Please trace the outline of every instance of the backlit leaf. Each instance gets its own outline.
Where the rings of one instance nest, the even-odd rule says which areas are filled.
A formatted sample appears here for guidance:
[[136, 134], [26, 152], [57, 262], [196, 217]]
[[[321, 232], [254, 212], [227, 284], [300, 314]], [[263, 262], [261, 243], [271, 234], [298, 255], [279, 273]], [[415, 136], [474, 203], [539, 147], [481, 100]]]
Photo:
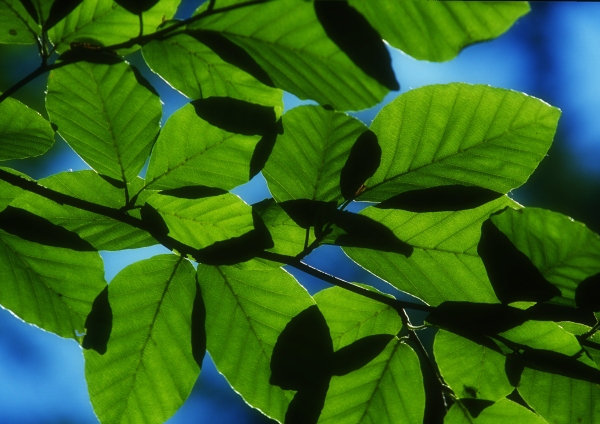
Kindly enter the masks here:
[[373, 122], [370, 129], [377, 135], [382, 151], [382, 162], [374, 176], [368, 180], [360, 200], [382, 201], [405, 191], [445, 185], [471, 185], [483, 187], [499, 193], [505, 193], [523, 184], [545, 156], [553, 140], [560, 111], [537, 99], [517, 92], [480, 85], [454, 83], [445, 85], [432, 85], [413, 90], [398, 97], [382, 109]]
[[47, 151], [54, 143], [54, 132], [49, 122], [43, 118], [40, 114], [17, 100], [12, 98], [6, 98], [0, 105], [0, 138], [2, 141], [0, 152], [0, 161], [12, 159], [17, 159], [41, 155]]
[[464, 2], [435, 2], [405, 1], [391, 2], [384, 0], [372, 0], [368, 1], [350, 0], [349, 3], [365, 16], [387, 42], [393, 46], [418, 59], [433, 61], [444, 61], [452, 59], [465, 47], [473, 43], [495, 38], [506, 31], [517, 19], [529, 11], [527, 2], [476, 1]]
[[35, 44], [37, 35], [41, 31], [36, 22], [31, 16], [23, 5], [20, 0], [0, 0], [0, 43], [7, 44]]
[[77, 334], [83, 333], [86, 316], [90, 311], [94, 300], [106, 285], [102, 260], [97, 252], [79, 252], [71, 249], [44, 245], [24, 240], [16, 236], [0, 230], [0, 279], [2, 286], [0, 293], [0, 304], [27, 322], [64, 337], [77, 339]]
[[46, 104], [51, 121], [58, 126], [58, 132], [89, 165], [101, 174], [125, 182], [135, 179], [146, 161], [159, 130], [159, 123], [161, 115], [161, 104], [158, 96], [154, 90], [148, 88], [148, 84], [139, 73], [126, 62], [114, 58], [110, 64], [85, 62], [79, 62], [54, 70], [50, 73], [46, 100]]
[[85, 350], [86, 367], [85, 372], [91, 400], [94, 410], [101, 422], [113, 423], [135, 422], [162, 423], [172, 416], [188, 397], [200, 371], [192, 353], [192, 313], [196, 291], [196, 281], [192, 265], [187, 261], [174, 255], [161, 255], [130, 265], [119, 273], [110, 284], [108, 294], [113, 316], [113, 325], [106, 352], [104, 356], [93, 350]]
[[523, 424], [546, 424], [547, 422], [543, 418], [526, 408], [508, 399], [501, 399], [485, 409], [476, 417], [471, 416], [466, 408], [458, 404], [453, 405], [444, 419], [444, 424], [493, 424], [505, 422], [509, 422]]

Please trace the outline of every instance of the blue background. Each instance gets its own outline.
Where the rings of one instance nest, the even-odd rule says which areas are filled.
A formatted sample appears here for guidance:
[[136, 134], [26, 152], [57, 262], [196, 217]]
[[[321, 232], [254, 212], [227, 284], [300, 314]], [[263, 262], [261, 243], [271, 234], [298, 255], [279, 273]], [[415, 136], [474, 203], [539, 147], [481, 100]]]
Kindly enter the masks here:
[[[552, 209], [584, 222], [596, 232], [600, 232], [600, 86], [598, 79], [600, 64], [600, 3], [549, 3], [533, 2], [531, 11], [506, 33], [493, 41], [468, 47], [454, 60], [442, 64], [417, 61], [396, 50], [390, 51], [402, 92], [425, 85], [460, 81], [513, 89], [542, 99], [563, 110], [555, 142], [548, 155], [526, 185], [512, 192], [511, 196], [525, 205]], [[66, 340], [24, 323], [0, 307], [0, 424], [97, 423], [87, 393], [83, 372], [84, 366], [80, 347], [72, 340]], [[200, 378], [188, 400], [168, 423], [248, 423], [269, 422], [259, 412], [248, 407], [238, 395], [232, 391], [207, 356]], [[86, 165], [62, 142], [57, 142], [49, 153], [39, 158], [9, 163], [36, 179], [69, 170], [87, 169]], [[3, 91], [39, 65], [35, 46], [0, 46], [0, 91]], [[337, 248], [324, 247], [307, 259], [311, 264], [351, 281], [368, 282], [381, 286], [377, 279], [351, 263]], [[127, 264], [167, 251], [160, 246], [123, 252], [101, 252], [106, 264], [107, 282]], [[163, 121], [188, 100], [171, 89], [162, 80], [147, 71], [146, 75], [158, 90], [165, 104]], [[46, 116], [43, 97], [47, 76], [42, 76], [14, 96]], [[269, 196], [264, 179], [259, 175], [251, 182], [235, 191], [250, 204]], [[368, 125], [381, 107], [400, 93], [394, 92], [389, 94], [380, 106], [354, 114]], [[327, 286], [300, 273], [294, 273], [313, 292]], [[186, 16], [201, 2], [185, 0], [178, 16]], [[301, 103], [293, 96], [285, 94], [286, 110]], [[145, 69], [139, 52], [127, 58], [134, 64]]]

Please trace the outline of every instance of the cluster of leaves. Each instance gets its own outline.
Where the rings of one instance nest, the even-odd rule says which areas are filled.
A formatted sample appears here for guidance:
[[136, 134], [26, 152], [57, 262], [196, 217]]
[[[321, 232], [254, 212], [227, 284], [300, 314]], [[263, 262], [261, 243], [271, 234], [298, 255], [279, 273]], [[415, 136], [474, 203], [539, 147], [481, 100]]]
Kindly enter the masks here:
[[[384, 40], [415, 58], [434, 61], [450, 60], [466, 45], [498, 36], [529, 10], [526, 2], [460, 2], [211, 0], [186, 20], [173, 20], [178, 0], [0, 0], [0, 43], [38, 44], [42, 65], [0, 97], [0, 161], [42, 155], [59, 135], [93, 170], [63, 173], [36, 181], [8, 167], [0, 168], [0, 304], [27, 322], [82, 344], [86, 377], [94, 410], [102, 423], [164, 422], [185, 402], [198, 376], [206, 349], [227, 381], [249, 404], [278, 421], [289, 423], [414, 423], [442, 420], [436, 408], [441, 403], [445, 422], [594, 423], [600, 416], [600, 337], [596, 313], [600, 310], [600, 238], [581, 224], [551, 211], [522, 207], [505, 194], [525, 182], [549, 150], [561, 111], [523, 93], [464, 83], [428, 86], [407, 92], [385, 106], [369, 127], [343, 112], [374, 106], [391, 90], [399, 89]], [[405, 302], [364, 285], [349, 283], [304, 264], [302, 258], [324, 244], [341, 246], [350, 258], [397, 289], [423, 301]], [[139, 48], [150, 68], [191, 100], [160, 127], [161, 103], [157, 92], [123, 56]], [[174, 252], [129, 265], [107, 285], [99, 251], [137, 248], [161, 243]], [[49, 121], [10, 96], [21, 86], [49, 71], [46, 102]], [[273, 197], [250, 206], [229, 191], [261, 172]], [[405, 310], [428, 311], [426, 326], [438, 328], [432, 351], [427, 352]], [[311, 296], [283, 267], [297, 268], [336, 285]], [[282, 90], [320, 103], [283, 112]], [[357, 200], [373, 203], [357, 215], [346, 210]]]

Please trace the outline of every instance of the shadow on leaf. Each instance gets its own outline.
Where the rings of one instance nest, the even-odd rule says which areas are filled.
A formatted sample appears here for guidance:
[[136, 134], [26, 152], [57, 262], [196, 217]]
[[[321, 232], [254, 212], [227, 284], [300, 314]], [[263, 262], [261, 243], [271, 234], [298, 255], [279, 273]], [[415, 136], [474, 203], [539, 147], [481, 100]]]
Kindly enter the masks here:
[[207, 186], [187, 186], [179, 188], [164, 190], [159, 194], [174, 197], [188, 199], [197, 199], [221, 195], [228, 193], [228, 191], [220, 188], [211, 187]]
[[494, 200], [502, 196], [502, 194], [488, 189], [476, 186], [452, 185], [440, 186], [404, 192], [382, 202], [375, 207], [382, 209], [399, 209], [417, 213], [449, 211], [458, 211], [468, 209], [472, 209]]
[[346, 234], [339, 235], [335, 240], [335, 244], [348, 247], [357, 247], [389, 252], [398, 253], [408, 257], [412, 256], [413, 247], [405, 242], [397, 238], [395, 234], [386, 226], [366, 216], [344, 211], [336, 211], [333, 222], [336, 226], [343, 230]]
[[85, 324], [86, 332], [81, 346], [85, 349], [92, 349], [102, 355], [106, 353], [108, 343], [112, 329], [112, 322], [113, 318], [112, 309], [109, 302], [108, 293], [109, 286], [107, 285], [100, 293], [93, 302], [91, 310], [86, 319]]
[[274, 147], [278, 135], [283, 134], [283, 126], [281, 117], [270, 130], [270, 131], [262, 135], [262, 137], [257, 144], [252, 155], [250, 163], [250, 170], [249, 179], [251, 179], [263, 169]]
[[138, 15], [148, 10], [158, 3], [158, 0], [115, 0], [115, 2], [125, 9], [130, 13]]
[[55, 224], [46, 219], [25, 210], [9, 206], [0, 213], [0, 229], [28, 241], [54, 247], [66, 248], [78, 251], [97, 251], [91, 244], [84, 240], [77, 234]]
[[294, 317], [286, 326], [279, 336], [273, 350], [270, 367], [271, 371], [270, 384], [278, 386], [285, 390], [293, 390], [297, 391], [286, 412], [285, 423], [308, 424], [317, 423], [324, 405], [330, 381], [333, 375], [345, 375], [364, 366], [378, 356], [394, 336], [390, 335], [378, 335], [368, 336], [334, 352], [333, 345], [328, 326], [322, 314], [316, 305], [312, 305]]
[[479, 399], [468, 398], [464, 398], [459, 400], [468, 411], [472, 418], [477, 418], [481, 413], [484, 409], [494, 404], [494, 401]]
[[546, 280], [538, 269], [525, 254], [518, 250], [506, 235], [494, 225], [489, 218], [482, 224], [481, 233], [481, 238], [478, 245], [477, 251], [483, 262], [489, 278], [496, 295], [501, 302], [505, 304], [518, 301], [525, 301], [544, 302], [561, 295], [560, 290]]
[[390, 90], [399, 90], [400, 86], [397, 81], [391, 63], [391, 58], [388, 51], [379, 34], [359, 12], [353, 8], [345, 1], [315, 1], [314, 6], [317, 17], [328, 37], [366, 74]]
[[83, 0], [55, 0], [52, 4], [48, 17], [45, 22], [43, 26], [44, 31], [48, 31], [50, 29], [72, 12], [73, 10], [83, 2]]
[[361, 134], [351, 148], [348, 158], [341, 171], [340, 178], [340, 187], [343, 197], [347, 200], [352, 199], [358, 196], [363, 185], [376, 171], [380, 165], [382, 152], [376, 134], [369, 129]]
[[332, 220], [334, 215], [336, 212], [336, 202], [333, 201], [329, 202], [305, 199], [298, 199], [281, 202], [279, 204], [281, 207], [296, 224], [301, 228], [308, 229], [311, 227], [320, 228]]
[[205, 354], [207, 341], [206, 340], [206, 331], [205, 327], [206, 317], [206, 310], [197, 276], [195, 273], [196, 283], [196, 291], [194, 299], [191, 320], [191, 338], [192, 354], [196, 362], [201, 369]]
[[577, 306], [587, 311], [600, 312], [600, 272], [587, 278], [579, 283], [576, 290], [575, 299]]

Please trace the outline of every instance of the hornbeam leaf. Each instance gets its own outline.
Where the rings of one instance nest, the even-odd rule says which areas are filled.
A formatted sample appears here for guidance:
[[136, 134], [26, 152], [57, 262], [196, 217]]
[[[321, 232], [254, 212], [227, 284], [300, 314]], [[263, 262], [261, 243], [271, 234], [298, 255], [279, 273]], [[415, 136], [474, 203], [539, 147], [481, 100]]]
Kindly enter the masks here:
[[444, 185], [457, 185], [478, 186], [503, 194], [523, 184], [545, 156], [553, 140], [561, 111], [537, 99], [517, 92], [480, 85], [454, 83], [445, 85], [432, 85], [413, 90], [398, 97], [382, 109], [371, 125], [371, 130], [377, 135], [382, 151], [382, 162], [375, 174], [366, 183], [367, 188], [358, 199], [372, 201], [383, 201], [402, 192]]
[[29, 108], [17, 100], [12, 98], [6, 98], [0, 105], [0, 138], [2, 141], [0, 152], [0, 161], [23, 158], [42, 155], [54, 144], [54, 132], [49, 122], [45, 119], [37, 112]]
[[[62, 20], [54, 25], [48, 32], [50, 40], [56, 47], [58, 52], [65, 52], [72, 42], [86, 42], [106, 46], [121, 43], [140, 35], [140, 21], [138, 16], [130, 12], [111, 0], [85, 0]], [[172, 18], [176, 11], [179, 1], [175, 0], [158, 1], [155, 6], [142, 13], [143, 30], [144, 34], [152, 33], [163, 20]], [[132, 47], [125, 52], [130, 52], [140, 47]]]
[[155, 209], [162, 217], [168, 228], [169, 236], [196, 249], [202, 249], [217, 242], [241, 236], [251, 231], [254, 227], [251, 207], [246, 204], [237, 196], [233, 194], [227, 193], [225, 194], [197, 199], [184, 199], [160, 194], [156, 194], [147, 199], [147, 203]]
[[[106, 250], [110, 251], [143, 247], [157, 244], [156, 240], [147, 232], [101, 214], [88, 211], [68, 205], [64, 205], [27, 191], [12, 202], [12, 206], [26, 210], [48, 220], [53, 223], [77, 234], [92, 245], [97, 250]], [[58, 192], [62, 193], [103, 206], [111, 207], [117, 210], [126, 205], [125, 189], [116, 188], [93, 171], [78, 171], [61, 173], [39, 180], [39, 184]], [[141, 182], [134, 180], [137, 185]]]
[[108, 297], [113, 316], [113, 324], [105, 355], [92, 350], [83, 351], [86, 360], [85, 373], [91, 400], [94, 410], [101, 422], [114, 423], [135, 422], [162, 423], [172, 416], [188, 397], [197, 378], [200, 370], [193, 353], [192, 322], [196, 291], [196, 281], [193, 267], [187, 260], [173, 255], [161, 255], [129, 265], [115, 277], [109, 286]]
[[301, 106], [291, 110], [283, 115], [283, 134], [279, 135], [263, 171], [266, 181], [273, 196], [278, 202], [301, 199], [342, 202], [343, 198], [340, 186], [340, 174], [350, 154], [350, 150], [357, 140], [367, 129], [360, 121], [345, 114], [326, 110], [317, 106]]
[[273, 349], [279, 336], [291, 319], [315, 303], [304, 288], [299, 285], [295, 279], [281, 268], [274, 268], [256, 261], [250, 261], [234, 266], [212, 266], [199, 264], [197, 271], [206, 310], [207, 348], [218, 369], [227, 379], [230, 385], [250, 404], [272, 418], [283, 421], [289, 403], [293, 396], [293, 392], [285, 391], [269, 382], [271, 375], [270, 366]]
[[[381, 73], [369, 76], [355, 61], [358, 57], [373, 56], [373, 52], [380, 52], [369, 65], [371, 69], [389, 69], [391, 63], [389, 55], [382, 51], [382, 41], [377, 37], [362, 37], [350, 46], [339, 47], [332, 39], [319, 20], [313, 2], [286, 1], [263, 2], [223, 13], [210, 15], [189, 25], [189, 29], [214, 31], [218, 32], [245, 50], [269, 76], [277, 87], [290, 92], [303, 99], [309, 98], [338, 110], [360, 110], [377, 104], [389, 90], [398, 90], [398, 85], [393, 77], [381, 78]], [[336, 2], [336, 7], [340, 13], [348, 12], [348, 6], [343, 2]], [[353, 54], [346, 54], [344, 48], [352, 48]], [[339, 29], [326, 28], [339, 33]]]
[[159, 130], [159, 123], [161, 115], [161, 104], [157, 94], [136, 70], [123, 61], [113, 60], [113, 64], [79, 62], [54, 70], [50, 73], [46, 100], [46, 104], [51, 121], [58, 126], [58, 132], [82, 158], [99, 173], [123, 182], [129, 182], [135, 179], [146, 161]]
[[582, 296], [583, 291], [577, 297], [577, 292], [585, 290], [583, 287], [591, 283], [579, 284], [584, 280], [600, 273], [600, 236], [589, 229], [584, 225], [564, 215], [546, 210], [534, 208], [527, 208], [520, 211], [508, 210], [491, 218], [492, 222], [502, 231], [515, 246], [529, 258], [547, 280], [560, 290], [558, 301], [569, 306], [575, 306], [577, 298], [581, 301], [593, 302], [595, 296]]
[[476, 1], [464, 2], [422, 2], [408, 1], [390, 2], [383, 0], [349, 0], [350, 5], [363, 14], [387, 42], [417, 59], [433, 61], [444, 61], [452, 59], [465, 47], [473, 43], [495, 38], [506, 31], [515, 21], [530, 10], [527, 2]]
[[413, 252], [408, 258], [400, 254], [353, 247], [343, 247], [347, 255], [360, 265], [400, 290], [407, 292], [434, 306], [446, 301], [465, 301], [485, 303], [499, 303], [488, 277], [483, 263], [477, 252], [477, 246], [480, 237], [481, 225], [491, 214], [508, 206], [515, 208], [520, 207], [505, 196], [477, 208], [453, 212], [419, 213], [373, 207], [365, 209], [360, 213], [389, 228], [398, 239], [413, 247]]
[[471, 398], [498, 401], [511, 393], [514, 389], [506, 375], [505, 368], [506, 358], [499, 352], [497, 347], [490, 340], [490, 346], [485, 346], [444, 330], [439, 330], [435, 338], [434, 349], [435, 359], [445, 382], [453, 389], [458, 398]]
[[150, 68], [187, 97], [194, 99], [213, 97], [230, 97], [261, 105], [276, 107], [278, 116], [283, 111], [282, 91], [275, 88], [267, 75], [244, 50], [219, 33], [206, 31], [190, 31], [152, 41], [143, 47], [143, 55]]
[[65, 248], [47, 246], [24, 240], [0, 229], [0, 279], [2, 286], [0, 293], [0, 304], [27, 322], [63, 337], [77, 339], [79, 333], [84, 333], [86, 318], [92, 307], [93, 301], [106, 285], [102, 260], [97, 252], [80, 252]]
[[529, 368], [525, 368], [522, 374], [518, 388], [519, 393], [523, 398], [533, 409], [550, 423], [567, 424], [574, 422], [596, 424], [600, 422], [600, 384], [553, 373], [549, 373]]
[[486, 424], [509, 423], [509, 422], [523, 424], [547, 424], [547, 421], [535, 413], [521, 405], [508, 399], [502, 399], [487, 407], [477, 416], [471, 416], [467, 408], [456, 403], [451, 407], [444, 419], [444, 424]]
[[38, 35], [42, 30], [23, 5], [20, 0], [0, 0], [0, 43], [5, 44], [34, 44]]
[[247, 136], [230, 133], [211, 125], [197, 115], [192, 104], [188, 104], [173, 114], [162, 129], [152, 153], [146, 176], [147, 187], [154, 189], [172, 189], [188, 186], [203, 185], [229, 190], [248, 181], [252, 154], [260, 138], [259, 136]]

